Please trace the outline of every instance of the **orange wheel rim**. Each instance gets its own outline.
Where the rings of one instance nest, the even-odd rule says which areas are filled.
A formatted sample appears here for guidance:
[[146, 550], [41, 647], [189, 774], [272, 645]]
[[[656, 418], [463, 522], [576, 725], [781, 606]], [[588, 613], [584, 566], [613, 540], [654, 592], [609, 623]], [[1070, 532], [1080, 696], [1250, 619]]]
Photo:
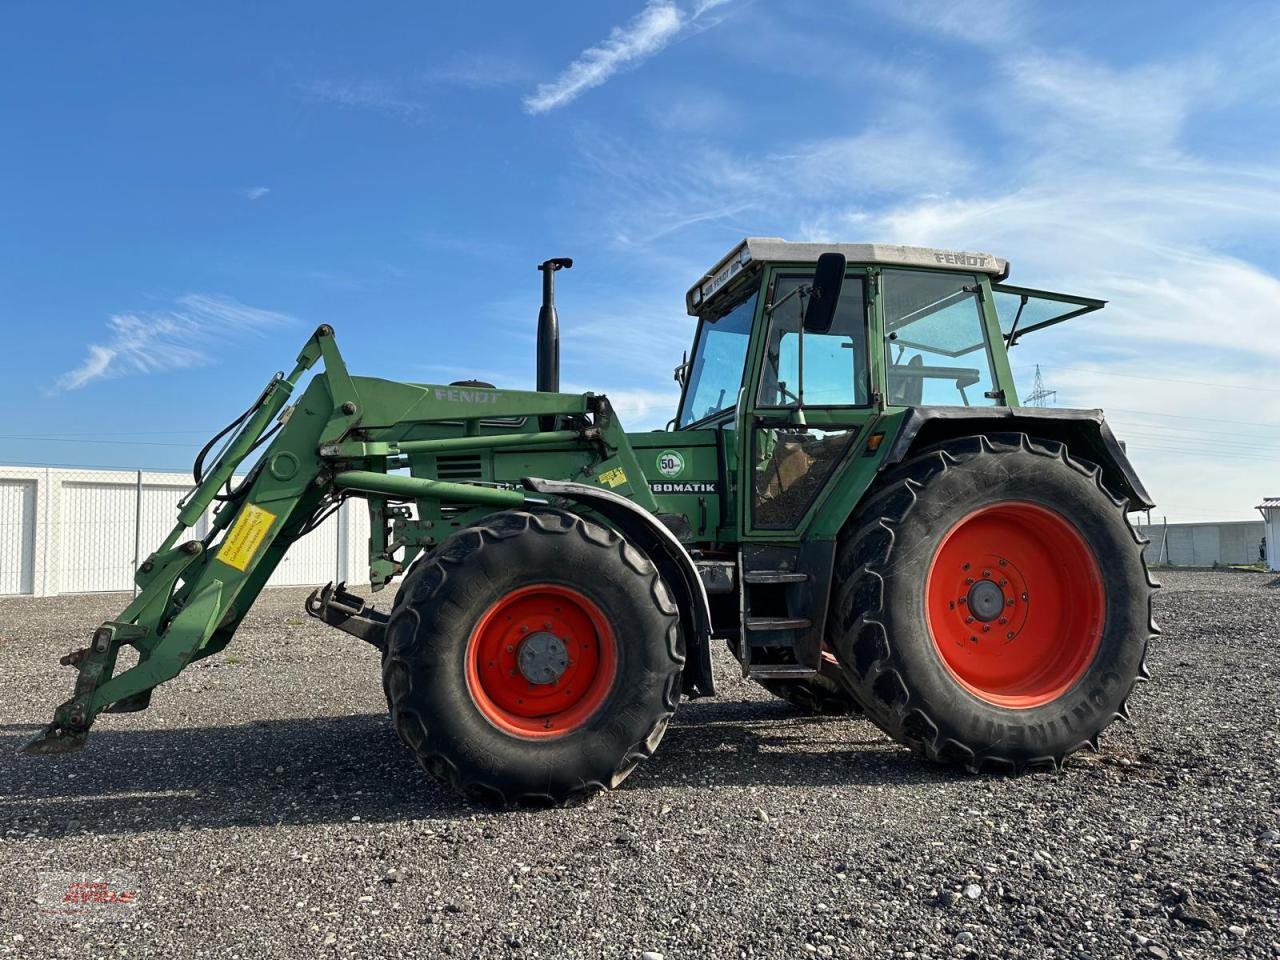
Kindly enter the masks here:
[[1098, 561], [1077, 528], [1056, 512], [1029, 502], [1007, 502], [978, 509], [959, 521], [947, 532], [933, 557], [926, 579], [925, 608], [929, 633], [938, 654], [952, 676], [972, 694], [989, 703], [1010, 708], [1031, 708], [1057, 700], [1084, 675], [1099, 646], [1105, 614], [1104, 590]]
[[503, 731], [523, 737], [543, 738], [559, 736], [580, 728], [605, 700], [612, 686], [617, 667], [616, 640], [607, 620], [594, 602], [573, 589], [553, 584], [535, 584], [512, 591], [491, 605], [472, 630], [466, 650], [466, 679], [471, 698], [484, 717]]

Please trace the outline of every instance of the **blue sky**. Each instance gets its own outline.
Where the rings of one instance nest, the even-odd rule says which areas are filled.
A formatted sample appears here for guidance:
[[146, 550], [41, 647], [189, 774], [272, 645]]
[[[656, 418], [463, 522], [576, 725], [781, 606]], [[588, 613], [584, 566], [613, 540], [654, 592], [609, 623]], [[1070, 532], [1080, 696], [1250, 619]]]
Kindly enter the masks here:
[[810, 240], [879, 240], [988, 250], [1013, 261], [1012, 281], [1108, 298], [1103, 313], [1027, 339], [1012, 354], [1024, 393], [1039, 362], [1060, 406], [1104, 406], [1169, 519], [1250, 518], [1262, 496], [1280, 493], [1280, 14], [1277, 4], [838, 2], [834, 0], [620, 0], [608, 3], [183, 5], [6, 3], [0, 7], [0, 314], [6, 406], [0, 461], [184, 468], [204, 437], [241, 408], [319, 322], [332, 323], [354, 371], [423, 382], [475, 376], [508, 386], [531, 386], [539, 260], [567, 254], [578, 262], [559, 282], [566, 386], [607, 391], [633, 428], [661, 426], [675, 409], [671, 369], [692, 336], [682, 293], [701, 272], [747, 233]]

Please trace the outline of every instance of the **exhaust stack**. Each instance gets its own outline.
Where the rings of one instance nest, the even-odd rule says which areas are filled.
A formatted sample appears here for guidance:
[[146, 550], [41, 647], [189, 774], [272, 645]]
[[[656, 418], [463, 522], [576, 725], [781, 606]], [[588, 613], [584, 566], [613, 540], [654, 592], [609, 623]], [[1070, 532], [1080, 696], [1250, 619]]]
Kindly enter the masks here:
[[542, 290], [542, 303], [538, 317], [536, 391], [541, 392], [559, 392], [559, 339], [558, 316], [554, 302], [554, 273], [563, 268], [572, 268], [573, 259], [563, 257], [550, 259], [540, 264], [537, 269], [543, 273]]

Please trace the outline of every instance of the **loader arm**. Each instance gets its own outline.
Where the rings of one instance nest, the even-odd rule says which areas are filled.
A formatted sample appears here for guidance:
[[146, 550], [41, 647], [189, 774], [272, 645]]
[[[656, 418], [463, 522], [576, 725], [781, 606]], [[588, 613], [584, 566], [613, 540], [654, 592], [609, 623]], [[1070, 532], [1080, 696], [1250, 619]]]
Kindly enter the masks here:
[[[72, 698], [57, 708], [52, 724], [22, 749], [33, 754], [66, 752], [83, 746], [89, 727], [100, 713], [140, 711], [149, 705], [152, 690], [191, 663], [221, 651], [292, 544], [318, 526], [347, 496], [368, 499], [371, 521], [370, 566], [372, 587], [378, 590], [450, 530], [492, 510], [523, 505], [531, 494], [510, 482], [457, 482], [433, 476], [435, 457], [501, 449], [520, 462], [550, 450], [557, 470], [574, 471], [652, 513], [657, 504], [620, 424], [604, 396], [445, 387], [350, 376], [327, 324], [308, 339], [291, 374], [275, 376], [238, 424], [222, 455], [205, 473], [197, 466], [197, 485], [179, 505], [178, 523], [163, 543], [137, 570], [138, 595], [118, 617], [96, 628], [89, 646], [62, 659], [79, 672]], [[269, 439], [269, 445], [234, 491], [229, 487], [238, 467]], [[204, 538], [182, 540], [216, 502], [212, 523]], [[325, 363], [294, 404], [287, 405], [302, 376], [321, 359]], [[455, 512], [448, 523], [423, 519], [423, 510], [439, 512], [442, 502]], [[117, 660], [123, 646], [136, 650], [137, 662], [117, 673]], [[537, 431], [541, 417], [565, 424], [561, 430]], [[419, 520], [397, 503], [417, 502]]]
[[[126, 712], [145, 709], [155, 686], [177, 675], [184, 667], [223, 648], [293, 540], [305, 534], [329, 494], [317, 481], [322, 465], [317, 452], [322, 438], [341, 436], [351, 421], [350, 381], [328, 326], [321, 326], [304, 346], [290, 375], [272, 378], [221, 455], [180, 505], [178, 522], [159, 548], [140, 565], [135, 578], [140, 592], [117, 618], [94, 630], [90, 645], [62, 659], [79, 670], [72, 698], [57, 708], [52, 723], [22, 750], [31, 754], [68, 752], [82, 746], [92, 722], [100, 712]], [[229, 484], [238, 466], [256, 449], [277, 417], [282, 424], [248, 478], [230, 495], [218, 492]], [[327, 372], [314, 377], [297, 405], [285, 408], [302, 376], [323, 357]], [[183, 537], [215, 502], [219, 503], [206, 537], [182, 541]], [[118, 674], [114, 671], [123, 646], [135, 649], [138, 662]]]

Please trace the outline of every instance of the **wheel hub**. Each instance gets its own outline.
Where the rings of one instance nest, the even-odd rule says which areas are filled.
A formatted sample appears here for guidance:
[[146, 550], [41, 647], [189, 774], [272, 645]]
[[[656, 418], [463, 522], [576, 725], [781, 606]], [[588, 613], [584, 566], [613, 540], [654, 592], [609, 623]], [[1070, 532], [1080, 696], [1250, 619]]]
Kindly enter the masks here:
[[468, 690], [479, 713], [500, 729], [520, 737], [554, 737], [581, 727], [606, 700], [617, 670], [617, 648], [613, 629], [598, 605], [579, 591], [561, 584], [537, 583], [518, 588], [498, 598], [478, 620], [469, 639], [466, 665]]
[[539, 631], [528, 636], [520, 643], [517, 653], [517, 666], [522, 676], [531, 684], [555, 684], [565, 672], [569, 664], [569, 657], [565, 642], [551, 632]]
[[978, 621], [990, 622], [998, 618], [1005, 608], [1005, 597], [1000, 587], [993, 580], [981, 579], [972, 585], [967, 595], [967, 608]]
[[1051, 702], [1070, 688], [1085, 672], [1099, 644], [1105, 613], [1104, 591], [1098, 562], [1080, 532], [1062, 515], [1041, 505], [1020, 501], [1005, 501], [982, 507], [962, 518], [943, 536], [926, 573], [926, 617], [935, 649], [949, 672], [971, 693], [989, 703], [1010, 708], [1028, 708]]

